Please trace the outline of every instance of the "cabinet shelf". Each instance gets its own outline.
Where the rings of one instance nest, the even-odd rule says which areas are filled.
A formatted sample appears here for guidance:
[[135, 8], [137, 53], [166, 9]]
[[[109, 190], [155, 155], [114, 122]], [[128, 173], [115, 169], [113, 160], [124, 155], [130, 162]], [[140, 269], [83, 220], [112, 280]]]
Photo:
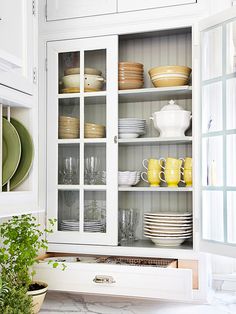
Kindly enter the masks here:
[[102, 144], [106, 143], [106, 138], [84, 138], [86, 139], [81, 140], [83, 139], [60, 139], [58, 140], [58, 144], [79, 144], [83, 142], [83, 143], [88, 144]]
[[[84, 98], [87, 98], [92, 99], [90, 100], [94, 102], [92, 103], [96, 103], [96, 100], [101, 97], [105, 97], [107, 93], [105, 92], [107, 91], [99, 91], [95, 92], [87, 92], [83, 93]], [[58, 94], [58, 98], [60, 99], [77, 98], [81, 97], [82, 93], [60, 93], [62, 94]]]
[[163, 87], [161, 88], [147, 88], [139, 89], [123, 90], [119, 90], [118, 95], [119, 93], [119, 103], [134, 102], [156, 101], [157, 101], [161, 99], [169, 99], [172, 97], [180, 96], [183, 98], [191, 98], [192, 94], [192, 87], [187, 85], [185, 86]]
[[120, 187], [117, 189], [121, 192], [192, 192], [193, 190], [193, 188], [191, 187], [176, 187], [178, 188], [172, 187]]
[[160, 145], [179, 144], [191, 144], [192, 142], [192, 137], [190, 136], [184, 136], [186, 137], [176, 138], [162, 138], [158, 137], [148, 138], [142, 138], [124, 139], [119, 139], [118, 142], [121, 145]]

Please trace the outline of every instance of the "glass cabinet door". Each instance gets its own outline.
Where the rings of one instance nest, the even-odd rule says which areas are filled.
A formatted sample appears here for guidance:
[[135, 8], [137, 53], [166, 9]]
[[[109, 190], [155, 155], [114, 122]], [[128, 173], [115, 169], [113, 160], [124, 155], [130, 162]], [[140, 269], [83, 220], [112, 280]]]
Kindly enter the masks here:
[[118, 45], [116, 36], [53, 42], [49, 42], [47, 46], [48, 61], [47, 134], [47, 197], [48, 217], [58, 219], [54, 232], [50, 237], [49, 242], [81, 244], [117, 245], [117, 163], [117, 144], [115, 140], [117, 133], [117, 118], [118, 106], [117, 83]]
[[236, 19], [220, 21], [215, 25], [208, 24], [201, 32], [201, 94], [202, 130], [201, 149], [202, 153], [201, 160], [201, 184], [202, 188], [201, 199], [202, 236], [201, 249], [205, 251], [232, 256], [236, 256], [236, 220], [236, 108]]

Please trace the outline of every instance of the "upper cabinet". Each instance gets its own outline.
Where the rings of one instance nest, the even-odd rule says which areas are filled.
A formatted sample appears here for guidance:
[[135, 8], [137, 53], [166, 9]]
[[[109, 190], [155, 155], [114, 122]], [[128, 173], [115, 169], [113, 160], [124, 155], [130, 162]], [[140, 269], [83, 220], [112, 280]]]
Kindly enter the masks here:
[[115, 13], [117, 8], [117, 0], [99, 0], [101, 1], [92, 0], [88, 1], [84, 0], [77, 1], [79, 0], [51, 0], [47, 2], [47, 20], [50, 21], [64, 19], [76, 18], [83, 17], [106, 14]]
[[147, 1], [139, 0], [134, 1], [136, 2], [124, 0], [118, 0], [118, 12], [134, 11], [136, 10], [151, 9], [165, 7], [180, 5], [197, 3], [197, 1], [195, 0], [145, 0]]
[[0, 46], [0, 84], [10, 87], [28, 94], [33, 94], [33, 52], [34, 46], [33, 39], [34, 27], [35, 1], [21, 0], [0, 1], [0, 39], [1, 37]]

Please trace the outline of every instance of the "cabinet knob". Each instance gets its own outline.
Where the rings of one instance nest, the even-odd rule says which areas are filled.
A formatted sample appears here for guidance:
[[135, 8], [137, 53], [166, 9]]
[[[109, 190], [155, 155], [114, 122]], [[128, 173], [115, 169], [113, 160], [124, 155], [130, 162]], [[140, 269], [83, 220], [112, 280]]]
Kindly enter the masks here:
[[93, 278], [93, 282], [101, 284], [110, 284], [115, 283], [115, 281], [112, 276], [100, 275], [96, 275], [94, 279]]
[[116, 136], [114, 136], [114, 143], [118, 143], [118, 137]]

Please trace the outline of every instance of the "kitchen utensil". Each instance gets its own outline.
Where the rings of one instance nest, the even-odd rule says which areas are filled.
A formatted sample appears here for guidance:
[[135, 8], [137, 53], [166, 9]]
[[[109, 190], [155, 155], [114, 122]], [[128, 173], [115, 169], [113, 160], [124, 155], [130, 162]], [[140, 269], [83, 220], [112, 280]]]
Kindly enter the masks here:
[[176, 86], [187, 85], [189, 82], [189, 77], [191, 73], [192, 70], [188, 67], [184, 66], [162, 66], [160, 67], [155, 67], [149, 70], [149, 74], [153, 84], [156, 87], [161, 87]]
[[[88, 67], [84, 68], [84, 72], [85, 74], [96, 75], [100, 76], [102, 75], [102, 71], [98, 70], [94, 68], [86, 68]], [[80, 69], [79, 67], [75, 67], [73, 68], [69, 68], [64, 71], [64, 74], [65, 76], [75, 74], [80, 74]]]
[[[181, 181], [181, 182], [186, 183], [182, 180], [181, 180], [181, 176], [180, 169], [167, 169], [166, 167], [165, 171], [161, 171], [159, 175], [160, 180], [163, 182], [167, 183], [168, 187], [178, 187], [178, 183]], [[165, 179], [163, 179], [161, 175], [163, 175]]]
[[60, 176], [60, 180], [62, 184], [68, 184], [70, 185], [75, 184], [79, 184], [79, 161], [77, 158], [73, 157], [67, 157], [63, 159], [63, 163], [62, 168], [59, 172]]
[[161, 110], [162, 111], [154, 112], [150, 118], [153, 121], [155, 129], [157, 129], [160, 133], [160, 137], [184, 137], [185, 135], [185, 131], [189, 128], [191, 117], [191, 112], [189, 111], [183, 110], [179, 105], [178, 108], [180, 109], [172, 109], [175, 103], [172, 99], [168, 105], [163, 107]]
[[21, 155], [19, 164], [16, 171], [15, 172], [10, 181], [10, 190], [14, 189], [22, 183], [26, 178], [30, 171], [33, 162], [34, 152], [34, 147], [32, 138], [30, 134], [26, 128], [22, 123], [17, 120], [11, 117], [10, 121], [11, 123], [15, 128], [20, 138], [21, 146]]
[[184, 169], [183, 176], [184, 181], [187, 187], [193, 186], [192, 185], [192, 170], [190, 169]]
[[[149, 170], [149, 172], [148, 170], [146, 174], [146, 172], [142, 172], [141, 175], [142, 180], [150, 184], [151, 187], [155, 187], [160, 186], [160, 171], [154, 170]], [[145, 178], [146, 177], [148, 178]]]
[[[98, 91], [102, 90], [105, 80], [102, 76], [97, 75], [85, 74], [84, 77], [84, 87], [86, 91]], [[62, 78], [62, 82], [64, 87], [64, 89], [71, 88], [81, 89], [80, 88], [80, 74], [70, 74], [72, 75], [67, 75]]]
[[2, 186], [4, 186], [12, 177], [16, 171], [20, 161], [21, 155], [21, 143], [20, 138], [15, 128], [7, 119], [3, 118], [2, 119], [2, 124], [3, 140], [2, 144], [3, 146], [2, 167]]

